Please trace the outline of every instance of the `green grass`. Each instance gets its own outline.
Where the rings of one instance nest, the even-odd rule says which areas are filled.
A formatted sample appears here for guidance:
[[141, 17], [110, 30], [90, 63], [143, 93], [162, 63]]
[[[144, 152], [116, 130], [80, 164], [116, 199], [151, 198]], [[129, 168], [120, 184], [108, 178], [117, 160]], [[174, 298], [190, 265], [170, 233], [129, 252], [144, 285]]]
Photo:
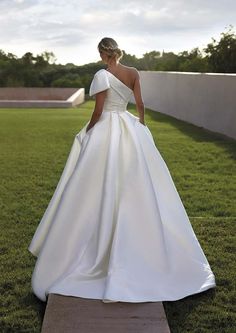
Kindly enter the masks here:
[[[0, 241], [1, 272], [0, 277], [0, 332], [40, 332], [41, 325], [46, 304], [37, 299], [31, 291], [31, 277], [36, 259], [28, 251], [28, 247], [37, 226], [50, 200], [65, 165], [74, 137], [90, 118], [95, 101], [88, 101], [77, 109], [0, 109], [0, 150], [1, 154], [0, 205], [1, 212], [0, 221], [1, 234]], [[235, 141], [161, 114], [146, 109], [146, 122], [153, 135], [156, 145], [168, 166], [200, 243], [216, 276], [217, 288], [173, 302], [163, 302], [172, 333], [231, 333], [236, 320], [235, 309], [235, 294], [233, 258], [235, 252], [235, 231], [236, 207], [235, 203], [236, 189], [236, 148]], [[129, 106], [129, 111], [137, 115], [133, 106]]]

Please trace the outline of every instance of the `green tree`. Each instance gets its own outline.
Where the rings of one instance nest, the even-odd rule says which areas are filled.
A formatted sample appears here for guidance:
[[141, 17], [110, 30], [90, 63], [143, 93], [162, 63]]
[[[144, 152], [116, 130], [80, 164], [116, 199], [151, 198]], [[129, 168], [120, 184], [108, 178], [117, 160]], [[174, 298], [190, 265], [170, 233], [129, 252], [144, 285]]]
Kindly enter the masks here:
[[53, 81], [52, 84], [53, 87], [82, 87], [82, 83], [80, 78], [79, 75], [70, 73], [68, 73], [68, 74]]
[[179, 56], [172, 52], [165, 52], [163, 51], [162, 55], [157, 62], [157, 64], [155, 68], [155, 70], [162, 71], [178, 71], [179, 65]]
[[[134, 55], [127, 54], [123, 49], [123, 56], [120, 62], [125, 65], [127, 66], [131, 66], [131, 67], [133, 66], [137, 68], [138, 70], [140, 67], [139, 59]], [[102, 62], [101, 63], [102, 65]], [[103, 65], [104, 67], [104, 64]]]
[[46, 62], [49, 63], [54, 64], [57, 59], [56, 58], [56, 57], [53, 52], [43, 51], [45, 52], [41, 53], [41, 55]]
[[211, 72], [215, 72], [232, 73], [236, 73], [236, 36], [232, 25], [230, 25], [229, 31], [221, 33], [222, 37], [218, 43], [213, 37], [211, 44], [210, 42], [204, 50], [206, 54], [206, 58], [209, 64]]
[[21, 59], [22, 63], [27, 66], [28, 65], [33, 65], [34, 63], [34, 59], [35, 59], [32, 53], [30, 52], [28, 52], [24, 54]]
[[198, 47], [193, 49], [189, 52], [188, 51], [184, 51], [178, 54], [179, 60], [179, 71], [188, 72], [207, 72], [209, 68], [208, 63], [206, 58], [204, 58], [201, 52]]
[[140, 60], [140, 62], [139, 62], [142, 67], [143, 70], [155, 70], [155, 69], [158, 64], [158, 60], [159, 60], [161, 55], [159, 51], [153, 51], [143, 54], [143, 56]]

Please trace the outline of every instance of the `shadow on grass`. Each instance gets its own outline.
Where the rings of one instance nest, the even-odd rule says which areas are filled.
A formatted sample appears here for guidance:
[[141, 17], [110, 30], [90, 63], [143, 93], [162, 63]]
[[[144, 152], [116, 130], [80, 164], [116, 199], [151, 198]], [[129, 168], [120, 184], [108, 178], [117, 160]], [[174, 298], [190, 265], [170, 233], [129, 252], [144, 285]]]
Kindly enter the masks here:
[[[203, 333], [203, 324], [196, 318], [196, 327], [193, 327], [193, 321], [188, 320], [192, 313], [199, 313], [199, 308], [204, 307], [204, 304], [208, 303], [208, 304], [213, 302], [215, 298], [216, 294], [216, 288], [212, 288], [200, 293], [188, 296], [180, 300], [171, 302], [163, 302], [163, 304], [168, 322], [170, 327], [171, 333], [193, 332], [197, 332], [197, 327], [201, 327]], [[212, 328], [212, 326], [206, 322], [205, 328], [207, 333], [208, 328], [206, 327]]]
[[38, 320], [39, 321], [41, 326], [42, 326], [44, 316], [46, 308], [47, 302], [40, 301], [33, 293], [32, 291], [23, 296], [20, 300], [20, 304], [22, 304], [22, 307], [26, 307], [28, 306], [34, 309], [34, 310], [37, 314]]
[[[146, 108], [144, 113], [150, 118], [157, 123], [163, 123], [172, 127], [176, 128], [180, 131], [185, 135], [192, 138], [196, 142], [204, 143], [205, 142], [210, 142], [215, 144], [227, 151], [232, 159], [236, 160], [236, 140], [228, 137], [222, 134], [211, 131], [184, 121], [162, 113]], [[135, 105], [129, 103], [128, 108], [132, 111], [136, 111]]]

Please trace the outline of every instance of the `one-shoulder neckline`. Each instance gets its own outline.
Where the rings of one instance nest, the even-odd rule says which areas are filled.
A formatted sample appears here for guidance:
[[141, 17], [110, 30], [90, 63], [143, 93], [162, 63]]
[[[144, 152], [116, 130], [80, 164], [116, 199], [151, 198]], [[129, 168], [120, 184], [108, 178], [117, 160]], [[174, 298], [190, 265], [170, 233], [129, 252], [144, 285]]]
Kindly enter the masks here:
[[106, 72], [110, 74], [114, 77], [127, 88], [132, 92], [134, 91], [123, 82], [119, 79], [112, 73], [105, 69], [104, 69]]

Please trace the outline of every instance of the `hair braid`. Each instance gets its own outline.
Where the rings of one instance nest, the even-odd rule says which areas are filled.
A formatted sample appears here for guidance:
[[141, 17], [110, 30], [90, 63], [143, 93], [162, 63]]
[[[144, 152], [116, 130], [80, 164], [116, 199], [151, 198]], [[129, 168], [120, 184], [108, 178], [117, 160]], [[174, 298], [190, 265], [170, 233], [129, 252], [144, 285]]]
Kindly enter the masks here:
[[119, 47], [117, 43], [114, 39], [107, 37], [105, 37], [99, 42], [98, 47], [99, 51], [103, 51], [111, 58], [116, 57], [118, 60], [122, 58], [123, 54], [123, 52]]

